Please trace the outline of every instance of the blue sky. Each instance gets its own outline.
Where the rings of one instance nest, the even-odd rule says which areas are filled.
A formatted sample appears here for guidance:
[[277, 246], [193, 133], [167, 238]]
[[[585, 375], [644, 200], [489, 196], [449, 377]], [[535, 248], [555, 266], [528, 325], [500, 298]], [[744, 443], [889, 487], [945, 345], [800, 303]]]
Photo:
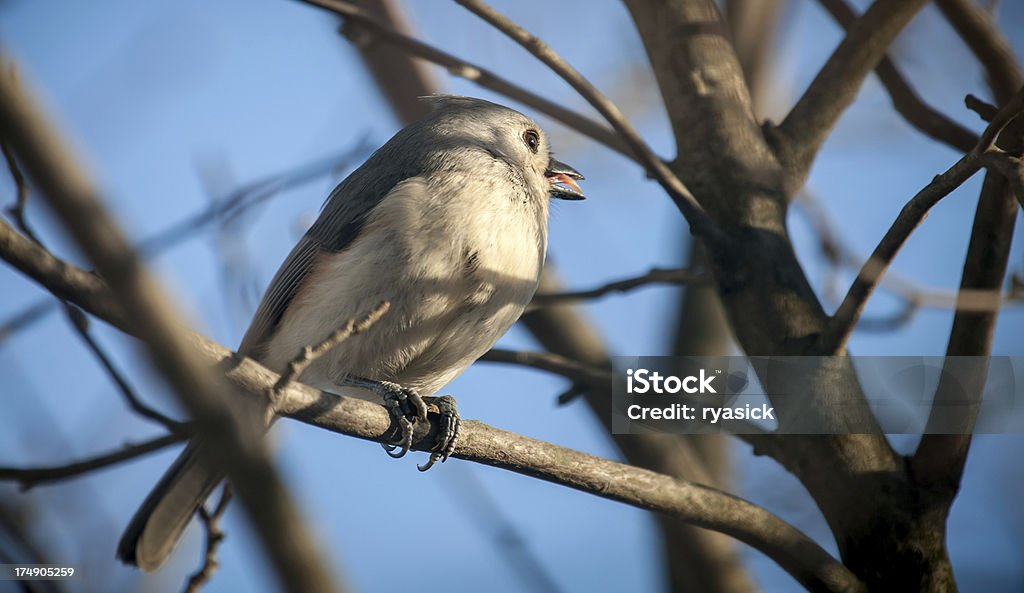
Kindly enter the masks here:
[[[0, 40], [88, 164], [112, 209], [132, 236], [142, 239], [204, 208], [220, 191], [355, 146], [363, 138], [376, 147], [398, 126], [331, 17], [300, 3], [283, 0], [159, 1], [9, 0], [0, 4]], [[421, 459], [388, 460], [376, 446], [284, 421], [275, 434], [282, 467], [335, 568], [358, 592], [396, 589], [520, 591], [528, 584], [502, 560], [500, 523], [476, 520], [463, 493], [483, 487], [565, 591], [656, 591], [662, 583], [661, 561], [652, 519], [641, 511], [501, 471], [455, 461], [423, 475], [412, 466]], [[61, 317], [54, 315], [0, 347], [0, 464], [52, 463], [153, 436], [158, 429], [130, 413]], [[629, 161], [541, 117], [561, 158], [586, 174], [587, 202], [555, 204], [549, 253], [571, 286], [588, 286], [683, 261], [681, 218], [662, 192]], [[872, 78], [827, 143], [808, 183], [857, 253], [867, 256], [905, 201], [959, 156], [914, 132], [894, 114], [881, 87]], [[225, 247], [207, 233], [166, 252], [153, 262], [178, 304], [200, 330], [227, 345], [237, 344], [261, 290], [339, 177], [327, 176], [283, 193], [250, 215], [228, 247], [246, 273], [241, 283], [228, 281], [219, 261]], [[169, 451], [63, 485], [35, 489], [26, 498], [54, 559], [80, 564], [87, 574], [82, 587], [154, 591], [179, 589], [182, 575], [196, 566], [202, 535], [194, 528], [167, 568], [145, 579], [111, 561], [119, 530], [176, 453]], [[619, 2], [495, 2], [497, 7], [549, 42], [624, 108], [658, 153], [673, 156], [672, 140], [639, 40]], [[978, 437], [950, 523], [951, 553], [964, 591], [1017, 591], [1024, 587], [1024, 516], [1013, 501], [1024, 485], [1016, 453], [1024, 443], [1020, 436]], [[617, 456], [585, 405], [553, 406], [564, 381], [524, 370], [479, 364], [449, 386], [465, 417], [604, 456]], [[425, 39], [561, 102], [589, 112], [581, 99], [527, 54], [449, 1], [410, 2], [410, 21]], [[928, 7], [894, 49], [897, 59], [928, 101], [976, 130], [981, 126], [960, 104], [965, 92], [986, 95], [983, 77], [952, 31]], [[939, 205], [897, 259], [892, 271], [929, 287], [951, 290], [957, 286], [980, 179], [974, 179]], [[778, 48], [780, 59], [767, 116], [778, 120], [839, 42], [839, 31], [813, 3], [797, 0]], [[675, 289], [653, 288], [587, 305], [586, 310], [617, 355], [664, 353], [669, 305], [679, 296]], [[820, 516], [796, 481], [770, 462], [736, 446], [736, 491], [793, 522], [834, 549]], [[897, 333], [856, 333], [851, 346], [856, 354], [942, 355], [952, 317], [948, 310], [925, 310]], [[206, 591], [271, 591], [272, 581], [239, 512], [229, 511], [221, 569]], [[172, 400], [143, 364], [133, 341], [97, 323], [94, 330], [149, 401], [173, 410]], [[830, 276], [804, 219], [794, 211], [789, 227], [815, 287], [826, 295]], [[43, 296], [42, 291], [0, 266], [0, 318]], [[995, 337], [996, 354], [1024, 355], [1024, 308], [1004, 311]], [[796, 585], [766, 558], [744, 549], [764, 591], [792, 590]], [[59, 255], [82, 261], [35, 203], [29, 213]], [[1024, 44], [1024, 8], [1005, 2], [1003, 24], [1019, 52]], [[445, 91], [506, 100], [436, 71]], [[867, 313], [880, 316], [900, 306], [897, 300], [880, 293]], [[535, 348], [526, 333], [516, 328], [501, 343], [508, 348]], [[1024, 275], [1024, 252], [1017, 241], [1010, 269]], [[5, 176], [0, 201], [14, 194]], [[847, 272], [836, 280], [841, 291], [851, 279]]]

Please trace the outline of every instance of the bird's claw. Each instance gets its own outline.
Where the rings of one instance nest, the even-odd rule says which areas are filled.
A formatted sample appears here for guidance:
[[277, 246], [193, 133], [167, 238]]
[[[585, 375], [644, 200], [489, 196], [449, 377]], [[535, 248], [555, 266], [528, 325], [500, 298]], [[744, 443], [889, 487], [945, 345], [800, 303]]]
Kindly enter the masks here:
[[403, 387], [395, 383], [387, 382], [380, 382], [382, 399], [390, 414], [397, 421], [399, 429], [397, 442], [380, 443], [389, 456], [397, 459], [405, 456], [411, 447], [414, 433], [414, 426], [417, 421], [427, 422], [427, 406], [423, 398], [415, 390]]
[[440, 417], [439, 428], [434, 445], [431, 449], [429, 461], [425, 464], [416, 466], [422, 472], [427, 471], [438, 461], [444, 463], [453, 452], [458, 438], [461, 420], [458, 411], [455, 399], [451, 396], [423, 397], [425, 402], [436, 408]]

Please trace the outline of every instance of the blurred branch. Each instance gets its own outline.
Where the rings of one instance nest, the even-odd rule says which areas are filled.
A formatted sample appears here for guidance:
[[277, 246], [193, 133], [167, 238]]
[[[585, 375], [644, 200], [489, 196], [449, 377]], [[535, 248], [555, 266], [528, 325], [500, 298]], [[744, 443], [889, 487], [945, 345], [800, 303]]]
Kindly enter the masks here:
[[[1022, 295], [1000, 290], [961, 290], [956, 292], [924, 286], [910, 279], [888, 272], [879, 279], [879, 286], [904, 300], [904, 308], [893, 317], [872, 320], [863, 317], [857, 324], [855, 330], [881, 331], [892, 329], [901, 322], [909, 321], [918, 310], [925, 308], [934, 308], [978, 312], [997, 310], [1004, 304], [1022, 301]], [[799, 193], [795, 204], [799, 205], [807, 220], [817, 236], [819, 250], [827, 262], [833, 266], [858, 269], [863, 265], [863, 257], [854, 253], [843, 239], [837, 225], [830, 219], [817, 198], [811, 192], [804, 190]]]
[[651, 284], [666, 284], [677, 285], [700, 284], [710, 284], [713, 280], [710, 274], [702, 270], [653, 268], [647, 273], [637, 276], [607, 283], [591, 289], [556, 293], [536, 294], [531, 302], [531, 306], [546, 306], [568, 302], [598, 298], [614, 292], [624, 293]]
[[851, 23], [847, 34], [784, 120], [774, 131], [773, 138], [778, 153], [787, 170], [789, 190], [795, 191], [802, 185], [820, 147], [839, 118], [855, 98], [865, 78], [878, 64], [893, 41], [915, 14], [926, 4], [928, 0], [876, 0], [864, 14]]
[[173, 419], [143, 403], [90, 333], [88, 317], [79, 309], [71, 305], [65, 304], [65, 310], [70, 321], [75, 330], [109, 375], [132, 410], [138, 414], [162, 425], [174, 434], [187, 434], [187, 424]]
[[1011, 44], [1000, 32], [992, 14], [972, 0], [936, 0], [936, 4], [948, 21], [975, 55], [988, 75], [988, 81], [994, 92], [998, 105], [1004, 106], [1024, 83], [1024, 76]]
[[[998, 314], [997, 310], [975, 313], [959, 311], [954, 317], [941, 378], [935, 392], [926, 432], [941, 432], [945, 434], [924, 434], [908, 465], [915, 478], [930, 495], [926, 502], [947, 513], [959, 489], [971, 444], [974, 425], [987, 374], [987, 357], [990, 353]], [[957, 0], [941, 0], [939, 7], [985, 68], [1000, 109], [992, 118], [982, 141], [993, 148], [979, 158], [993, 165], [991, 159], [1010, 153], [1014, 158], [1024, 152], [1024, 120], [1009, 121], [1024, 108], [1024, 76], [1010, 46], [987, 13], [979, 12], [978, 6]], [[961, 279], [961, 290], [1000, 290], [1005, 277], [1018, 209], [1018, 203], [1022, 203], [1020, 171], [997, 169], [989, 170], [985, 178], [976, 210]]]
[[231, 488], [230, 483], [225, 483], [222, 488], [222, 493], [212, 512], [207, 509], [205, 505], [200, 506], [197, 513], [206, 532], [204, 557], [200, 568], [190, 576], [182, 593], [195, 593], [212, 578], [214, 573], [219, 566], [217, 555], [219, 547], [226, 536], [220, 527], [220, 521], [227, 508], [231, 498]]
[[[344, 0], [301, 0], [307, 3], [335, 13], [365, 30], [359, 36], [373, 35], [374, 41], [379, 40], [393, 45], [412, 56], [444, 67], [451, 75], [459, 77], [506, 96], [547, 115], [551, 118], [633, 160], [637, 160], [621, 137], [606, 126], [525, 89], [480, 66], [463, 60], [398, 31], [384, 23], [364, 9]], [[398, 95], [388, 93], [388, 97], [400, 112], [404, 121], [408, 121]]]
[[667, 165], [659, 159], [612, 101], [611, 101], [559, 55], [550, 46], [480, 0], [454, 0], [467, 9], [523, 47], [568, 83], [604, 117], [638, 157], [638, 161], [663, 188], [689, 223], [692, 233], [711, 244], [724, 249], [727, 245], [727, 241], [718, 225], [710, 218], [690, 191]]
[[12, 218], [19, 229], [28, 237], [38, 242], [38, 238], [27, 222], [25, 215], [29, 190], [28, 185], [18, 165], [14, 155], [6, 142], [0, 142], [0, 146], [16, 189], [15, 203], [7, 208], [6, 212]]
[[613, 379], [609, 369], [596, 367], [549, 352], [535, 352], [517, 351], [495, 348], [483, 355], [479, 360], [485, 362], [513, 364], [545, 371], [562, 376], [571, 380], [575, 383], [583, 383], [589, 385], [608, 383]]
[[[498, 467], [641, 508], [666, 514], [694, 525], [728, 534], [767, 554], [811, 591], [864, 591], [862, 584], [842, 565], [809, 538], [765, 509], [720, 491], [639, 468], [606, 460], [502, 430], [474, 421], [463, 421], [454, 457]], [[129, 323], [106, 285], [93, 275], [61, 261], [17, 233], [0, 220], [0, 257], [51, 291], [124, 330], [134, 332], [138, 327]], [[300, 383], [291, 383], [279, 394], [277, 413], [337, 433], [378, 442], [386, 441], [393, 433], [392, 419], [384, 407], [373, 403], [319, 391]], [[241, 393], [263, 400], [270, 389], [280, 381], [280, 376], [202, 336], [189, 332], [187, 340], [191, 351], [202, 360], [225, 373], [224, 378]], [[425, 451], [433, 446], [439, 423], [436, 414], [431, 414], [429, 426], [417, 425], [413, 448]]]
[[[897, 112], [911, 125], [926, 135], [962, 152], [969, 152], [977, 142], [977, 135], [937, 110], [923, 100], [906, 79], [889, 55], [885, 54], [877, 64], [875, 71], [889, 95]], [[846, 0], [819, 0], [819, 2], [844, 30], [849, 31], [858, 18], [857, 14]]]
[[160, 450], [170, 445], [181, 442], [187, 438], [184, 433], [164, 435], [142, 443], [129, 445], [115, 451], [79, 461], [57, 466], [24, 468], [0, 467], [0, 480], [11, 480], [19, 482], [23, 489], [28, 489], [37, 485], [76, 477], [126, 461], [132, 460], [146, 454]]
[[962, 184], [982, 167], [982, 155], [991, 149], [996, 137], [1010, 122], [1024, 111], [1024, 88], [994, 117], [973, 149], [943, 174], [939, 175], [908, 202], [864, 265], [840, 306], [830, 320], [826, 328], [818, 337], [817, 346], [821, 353], [830, 354], [842, 351], [867, 302], [882, 276], [910, 235], [924, 219], [931, 207]]
[[[460, 467], [464, 471], [450, 470], [444, 473], [446, 478], [440, 483], [449, 487], [448, 499], [462, 499], [453, 503], [459, 515], [466, 518], [478, 529], [487, 532], [500, 560], [508, 565], [512, 574], [522, 579], [524, 590], [533, 593], [558, 593], [562, 591], [552, 571], [547, 569], [543, 557], [533, 550], [526, 536], [517, 524], [518, 518], [509, 516], [506, 511], [507, 505], [504, 500], [500, 501], [493, 497], [477, 477], [472, 467]], [[452, 481], [452, 475], [460, 478], [457, 483]]]
[[104, 207], [90, 180], [69, 152], [34, 100], [16, 81], [5, 58], [0, 73], [0, 127], [29, 174], [77, 244], [111, 286], [130, 326], [147, 347], [154, 365], [168, 381], [195, 420], [196, 431], [208, 443], [238, 489], [249, 516], [286, 590], [296, 592], [337, 590], [288, 493], [269, 460], [264, 446], [250, 418], [239, 418], [221, 384], [222, 378], [201, 363], [165, 296]]
[[[370, 151], [364, 138], [354, 146], [329, 156], [315, 160], [240, 186], [199, 211], [139, 242], [138, 248], [147, 258], [156, 256], [188, 239], [195, 237], [215, 222], [230, 222], [251, 208], [281, 194], [285, 190], [307, 183], [334, 170], [346, 168]], [[58, 307], [58, 303], [46, 298], [38, 300], [0, 323], [0, 344], [18, 332], [28, 328]]]

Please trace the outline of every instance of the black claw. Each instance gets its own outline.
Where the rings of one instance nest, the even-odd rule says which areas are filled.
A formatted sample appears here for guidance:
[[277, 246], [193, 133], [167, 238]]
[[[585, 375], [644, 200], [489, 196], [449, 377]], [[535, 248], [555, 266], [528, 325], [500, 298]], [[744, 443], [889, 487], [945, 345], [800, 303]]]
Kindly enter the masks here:
[[461, 421], [454, 398], [446, 396], [424, 398], [424, 400], [437, 408], [440, 416], [439, 429], [434, 445], [431, 450], [430, 458], [426, 464], [417, 466], [420, 471], [427, 471], [439, 461], [444, 463], [454, 451], [458, 436]]

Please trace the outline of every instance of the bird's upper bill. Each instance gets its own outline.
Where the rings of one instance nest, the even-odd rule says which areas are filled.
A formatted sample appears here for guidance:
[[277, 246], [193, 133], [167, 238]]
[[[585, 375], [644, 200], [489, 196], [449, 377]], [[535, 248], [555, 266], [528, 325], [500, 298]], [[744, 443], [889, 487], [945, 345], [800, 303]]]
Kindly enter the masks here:
[[570, 166], [552, 158], [549, 162], [546, 172], [546, 176], [550, 184], [550, 192], [552, 197], [567, 200], [582, 200], [586, 198], [576, 180], [584, 180], [584, 176]]

